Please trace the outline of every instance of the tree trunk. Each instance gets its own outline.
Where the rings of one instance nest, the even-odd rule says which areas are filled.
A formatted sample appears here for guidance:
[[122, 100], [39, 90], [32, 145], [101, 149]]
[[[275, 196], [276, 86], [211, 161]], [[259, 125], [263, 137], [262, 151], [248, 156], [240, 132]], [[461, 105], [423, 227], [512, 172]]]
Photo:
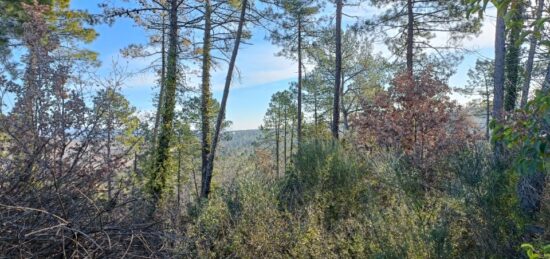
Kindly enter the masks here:
[[178, 155], [177, 174], [177, 185], [176, 189], [177, 193], [177, 207], [178, 209], [177, 211], [178, 215], [180, 211], [181, 197], [181, 162], [182, 156], [181, 147], [178, 147]]
[[344, 72], [342, 72], [341, 80], [340, 95], [341, 100], [340, 102], [341, 108], [340, 108], [342, 112], [342, 117], [343, 121], [344, 131], [347, 131], [349, 128], [348, 118], [348, 114], [349, 114], [345, 106], [344, 99]]
[[156, 204], [161, 197], [166, 184], [167, 176], [167, 162], [169, 154], [170, 143], [172, 135], [174, 114], [176, 98], [177, 76], [177, 61], [178, 55], [177, 51], [178, 37], [178, 0], [171, 0], [170, 5], [169, 22], [170, 20], [169, 31], [169, 46], [167, 60], [166, 90], [165, 103], [162, 114], [162, 124], [159, 139], [159, 144], [157, 150], [157, 155], [153, 172], [150, 181], [151, 181], [150, 185], [154, 201]]
[[489, 86], [487, 83], [487, 81], [485, 81], [486, 91], [486, 130], [486, 139], [489, 140], [490, 140], [490, 130], [489, 126], [490, 122], [490, 97]]
[[283, 156], [284, 162], [284, 169], [286, 172], [287, 166], [287, 110], [285, 107], [284, 116], [284, 129], [283, 148], [284, 158]]
[[240, 17], [235, 40], [234, 46], [229, 64], [228, 71], [226, 77], [222, 99], [219, 112], [217, 118], [213, 136], [211, 150], [209, 155], [207, 173], [204, 185], [205, 189], [201, 191], [201, 198], [208, 198], [210, 191], [210, 187], [211, 181], [214, 165], [215, 153], [219, 138], [223, 122], [225, 118], [225, 113], [229, 91], [231, 84], [233, 73], [238, 52], [241, 41], [242, 33], [245, 21], [245, 17], [247, 5], [247, 0], [242, 0], [241, 5], [241, 10]]
[[277, 119], [277, 122], [275, 130], [275, 161], [276, 173], [277, 179], [279, 176], [279, 152], [280, 135], [279, 128], [279, 122]]
[[514, 110], [516, 105], [518, 91], [517, 86], [519, 79], [519, 70], [521, 51], [521, 47], [517, 44], [520, 39], [520, 35], [523, 28], [515, 23], [523, 21], [523, 7], [522, 0], [514, 0], [511, 5], [510, 13], [514, 22], [511, 26], [508, 34], [509, 38], [508, 47], [506, 55], [506, 66], [505, 64], [507, 80], [505, 80], [505, 102], [504, 104], [505, 110], [509, 112]]
[[411, 78], [412, 81], [413, 79], [413, 61], [414, 55], [413, 51], [414, 45], [414, 19], [413, 4], [414, 4], [413, 0], [407, 0], [407, 16], [408, 20], [407, 27], [406, 52], [406, 66], [407, 72]]
[[112, 105], [113, 93], [114, 89], [107, 88], [107, 96], [108, 100], [107, 105], [108, 112], [107, 131], [107, 164], [108, 176], [107, 174], [108, 180], [108, 198], [110, 202], [112, 198], [112, 181], [113, 173], [111, 161], [111, 152], [112, 132], [113, 128], [112, 124], [113, 118]]
[[318, 121], [318, 91], [316, 88], [314, 91], [314, 118], [315, 132], [318, 133], [317, 130], [319, 122]]
[[[528, 98], [530, 88], [530, 84], [532, 76], [532, 72], [534, 63], [534, 58], [537, 46], [537, 39], [535, 36], [539, 31], [537, 26], [535, 26], [533, 33], [530, 38], [530, 44], [529, 49], [528, 56], [525, 68], [525, 75], [524, 82], [522, 88], [522, 94], [520, 106], [523, 108], [527, 105]], [[538, 0], [535, 18], [537, 20], [541, 20], [544, 4], [544, 0]]]
[[297, 117], [298, 115], [297, 122], [297, 137], [298, 147], [299, 147], [301, 143], [302, 119], [302, 32], [301, 17], [299, 17], [298, 20], [298, 80], [297, 89], [298, 93], [297, 94]]
[[293, 143], [294, 139], [294, 121], [292, 121], [290, 133], [291, 133], [290, 136], [290, 151], [291, 163], [292, 163], [293, 147], [294, 141]]
[[212, 103], [210, 103], [212, 96], [210, 86], [210, 70], [211, 58], [210, 54], [211, 48], [211, 9], [210, 0], [204, 0], [205, 10], [204, 18], [205, 20], [203, 46], [202, 53], [203, 57], [202, 64], [202, 76], [201, 99], [201, 136], [202, 140], [201, 147], [201, 157], [202, 161], [201, 172], [202, 179], [201, 184], [201, 192], [203, 196], [207, 189], [206, 185], [210, 185], [208, 168], [209, 160], [209, 154], [211, 150], [210, 116], [211, 112], [210, 108]]
[[340, 97], [341, 74], [342, 68], [342, 59], [341, 42], [342, 44], [341, 35], [341, 24], [342, 16], [343, 0], [336, 0], [336, 32], [335, 30], [336, 43], [335, 64], [336, 62], [335, 75], [334, 95], [333, 102], [333, 111], [332, 132], [333, 138], [337, 140], [339, 137], [339, 129], [340, 103], [339, 105]]
[[164, 99], [165, 86], [166, 66], [166, 53], [165, 44], [166, 46], [165, 37], [165, 17], [163, 13], [162, 20], [162, 28], [161, 45], [162, 43], [161, 50], [161, 65], [160, 84], [160, 88], [155, 119], [153, 133], [153, 148], [156, 148], [157, 143], [158, 139], [158, 132]]
[[[504, 10], [499, 10], [497, 15], [497, 19], [495, 37], [495, 49], [494, 82], [493, 113], [493, 117], [497, 122], [501, 122], [503, 119], [503, 110], [505, 75], [505, 31]], [[502, 154], [503, 149], [501, 141], [496, 141], [494, 147], [494, 155], [498, 162], [498, 160]]]
[[550, 89], [550, 62], [547, 67], [547, 69], [544, 81], [542, 85], [542, 92], [546, 94]]

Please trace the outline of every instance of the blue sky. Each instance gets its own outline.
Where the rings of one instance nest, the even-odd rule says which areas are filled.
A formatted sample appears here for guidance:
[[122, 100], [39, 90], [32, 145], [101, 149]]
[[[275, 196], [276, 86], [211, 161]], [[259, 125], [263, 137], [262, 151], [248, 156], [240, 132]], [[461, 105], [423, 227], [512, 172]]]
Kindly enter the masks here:
[[[297, 65], [292, 61], [274, 55], [280, 49], [264, 39], [265, 32], [255, 27], [252, 31], [253, 36], [250, 41], [251, 45], [245, 45], [241, 48], [237, 61], [237, 66], [241, 72], [240, 77], [233, 83], [228, 102], [227, 113], [227, 118], [233, 122], [232, 129], [237, 130], [258, 128], [261, 123], [272, 94], [276, 92], [287, 88], [289, 83], [297, 77]], [[103, 66], [98, 69], [99, 74], [106, 73], [110, 68], [113, 59], [117, 59], [121, 62], [127, 63], [129, 71], [139, 71], [149, 64], [151, 60], [125, 60], [119, 57], [120, 50], [132, 43], [145, 43], [147, 39], [147, 33], [128, 19], [119, 19], [112, 26], [104, 25], [98, 25], [95, 29], [100, 35], [95, 41], [86, 47], [98, 53]], [[466, 71], [475, 64], [475, 60], [479, 57], [491, 58], [494, 33], [494, 21], [489, 17], [484, 24], [482, 34], [465, 42], [466, 47], [476, 50], [477, 54], [466, 55], [457, 72], [450, 80], [450, 86], [462, 85], [467, 81]], [[123, 93], [135, 107], [142, 111], [149, 111], [153, 110], [152, 101], [153, 95], [157, 90], [155, 86], [155, 75], [151, 72], [146, 72], [129, 79], [123, 89]], [[224, 65], [212, 73], [214, 97], [220, 100], [226, 71]], [[96, 7], [100, 0], [73, 0], [72, 7], [76, 9], [85, 9], [93, 13], [101, 11]], [[372, 16], [373, 10], [366, 6], [344, 8], [344, 12], [353, 16]], [[375, 46], [375, 52], [385, 52], [384, 46]], [[436, 41], [446, 41], [446, 36], [437, 37]], [[346, 18], [345, 24], [353, 22], [352, 18]], [[460, 97], [455, 96], [459, 101], [463, 101]], [[195, 78], [190, 83], [198, 82]]]

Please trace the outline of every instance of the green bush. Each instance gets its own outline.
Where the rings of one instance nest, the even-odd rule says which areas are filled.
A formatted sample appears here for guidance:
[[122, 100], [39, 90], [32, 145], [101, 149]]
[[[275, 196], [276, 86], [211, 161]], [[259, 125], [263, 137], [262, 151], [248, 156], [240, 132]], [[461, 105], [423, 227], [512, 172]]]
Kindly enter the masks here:
[[299, 152], [293, 159], [294, 163], [282, 179], [276, 179], [254, 172], [241, 174], [229, 185], [216, 191], [207, 202], [197, 208], [186, 228], [186, 240], [181, 248], [190, 257], [283, 258], [455, 258], [518, 257], [517, 242], [521, 233], [522, 218], [517, 213], [517, 200], [514, 194], [514, 187], [517, 180], [513, 175], [501, 173], [492, 166], [490, 156], [486, 149], [480, 148], [453, 155], [445, 166], [438, 167], [438, 175], [446, 175], [447, 181], [438, 181], [439, 185], [425, 186], [414, 176], [421, 174], [410, 167], [404, 159], [387, 151], [364, 154], [330, 143], [313, 142], [303, 144]]

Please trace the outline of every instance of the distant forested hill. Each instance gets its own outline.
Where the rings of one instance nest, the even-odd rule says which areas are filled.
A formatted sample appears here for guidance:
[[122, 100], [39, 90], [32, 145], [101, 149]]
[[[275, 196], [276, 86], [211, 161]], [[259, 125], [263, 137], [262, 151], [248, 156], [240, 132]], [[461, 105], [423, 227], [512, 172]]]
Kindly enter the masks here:
[[261, 135], [261, 131], [257, 129], [253, 129], [251, 130], [246, 130], [230, 131], [224, 134], [224, 138], [222, 140], [220, 144], [220, 155], [224, 156], [231, 155], [236, 155], [244, 153], [248, 153], [252, 152], [253, 148], [252, 146], [253, 142], [257, 140]]

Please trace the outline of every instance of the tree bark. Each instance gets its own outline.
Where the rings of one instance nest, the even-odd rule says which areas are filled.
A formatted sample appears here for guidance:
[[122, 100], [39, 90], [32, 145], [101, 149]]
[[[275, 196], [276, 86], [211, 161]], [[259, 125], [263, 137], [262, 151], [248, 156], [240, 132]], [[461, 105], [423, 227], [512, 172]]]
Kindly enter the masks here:
[[112, 199], [112, 189], [113, 191], [112, 183], [113, 173], [111, 161], [112, 161], [111, 152], [112, 137], [113, 125], [112, 126], [113, 118], [113, 113], [112, 109], [113, 101], [113, 93], [114, 89], [108, 88], [107, 91], [107, 97], [106, 95], [108, 102], [107, 101], [108, 108], [107, 106], [108, 111], [107, 132], [107, 154], [108, 186], [108, 198], [110, 202]]
[[210, 114], [211, 101], [210, 76], [210, 70], [211, 58], [210, 54], [211, 48], [211, 7], [210, 0], [204, 0], [205, 9], [204, 18], [205, 19], [204, 32], [202, 55], [203, 55], [202, 66], [202, 76], [201, 99], [201, 160], [202, 158], [201, 173], [202, 178], [201, 185], [201, 193], [205, 193], [207, 188], [206, 185], [210, 185], [208, 178], [209, 178], [208, 166], [209, 162], [208, 158], [211, 151]]
[[160, 84], [160, 88], [157, 106], [157, 112], [156, 110], [155, 120], [153, 132], [153, 143], [155, 149], [157, 144], [158, 138], [158, 129], [160, 124], [160, 120], [164, 99], [165, 86], [166, 66], [166, 53], [165, 44], [166, 46], [165, 38], [166, 34], [165, 29], [165, 18], [163, 13], [162, 20], [162, 28], [161, 45], [162, 43], [161, 50], [161, 65]]
[[[503, 119], [504, 88], [505, 80], [505, 26], [504, 15], [505, 11], [503, 10], [499, 10], [497, 15], [497, 19], [495, 37], [495, 51], [494, 82], [493, 113], [493, 117], [497, 122], [501, 122]], [[495, 158], [499, 159], [502, 154], [503, 149], [501, 141], [496, 141], [494, 147], [494, 152]]]
[[547, 69], [544, 81], [542, 85], [542, 92], [546, 94], [550, 89], [550, 62], [547, 67]]
[[519, 71], [521, 48], [517, 43], [520, 38], [520, 35], [523, 28], [514, 23], [523, 21], [523, 7], [522, 0], [512, 0], [510, 11], [511, 18], [515, 21], [510, 27], [508, 34], [509, 38], [508, 46], [506, 56], [506, 63], [505, 67], [507, 80], [505, 80], [505, 99], [504, 106], [505, 110], [509, 112], [514, 110], [516, 106], [518, 89], [517, 86], [519, 79]]
[[177, 61], [178, 55], [177, 51], [178, 37], [178, 0], [170, 0], [169, 27], [169, 46], [167, 60], [166, 90], [165, 103], [162, 114], [162, 125], [159, 138], [159, 144], [157, 150], [157, 155], [150, 185], [155, 203], [159, 200], [166, 185], [167, 175], [166, 161], [167, 162], [169, 154], [170, 143], [173, 132], [173, 123], [176, 98], [177, 76]]
[[490, 140], [490, 131], [489, 127], [490, 121], [490, 113], [491, 115], [490, 108], [490, 97], [489, 86], [487, 82], [487, 80], [485, 80], [486, 92], [486, 132], [486, 139], [489, 140]]
[[413, 4], [414, 4], [413, 0], [407, 0], [407, 17], [408, 21], [407, 26], [406, 52], [406, 68], [407, 72], [411, 78], [412, 81], [413, 79], [413, 61], [414, 55], [413, 51], [414, 45], [414, 19]]
[[297, 122], [297, 135], [298, 149], [299, 147], [301, 142], [302, 120], [302, 32], [301, 17], [298, 17], [298, 77], [297, 92], [298, 90], [297, 97], [297, 117], [298, 115]]
[[[525, 77], [524, 82], [522, 88], [522, 94], [520, 106], [523, 109], [527, 104], [530, 87], [531, 77], [532, 79], [532, 73], [534, 62], [534, 58], [537, 46], [538, 41], [535, 35], [539, 32], [538, 27], [535, 27], [533, 33], [530, 38], [530, 43], [528, 55], [525, 68]], [[535, 18], [537, 20], [541, 20], [544, 4], [544, 0], [538, 0]]]
[[291, 132], [290, 137], [290, 156], [291, 158], [290, 162], [292, 163], [293, 148], [294, 142], [294, 122], [292, 119], [290, 134]]
[[284, 158], [283, 156], [284, 162], [284, 169], [286, 172], [287, 166], [287, 110], [285, 106], [284, 117], [284, 132], [283, 137], [284, 135], [283, 142], [283, 148]]
[[339, 137], [339, 129], [340, 103], [339, 105], [340, 99], [341, 73], [342, 69], [342, 57], [341, 42], [342, 44], [341, 35], [341, 24], [342, 16], [343, 0], [336, 0], [336, 29], [335, 33], [336, 41], [336, 45], [335, 62], [336, 60], [335, 77], [334, 93], [333, 104], [333, 110], [332, 133], [333, 137], [336, 141]]
[[344, 101], [344, 73], [342, 70], [341, 81], [342, 79], [340, 89], [340, 99], [341, 97], [340, 103], [341, 107], [343, 124], [344, 128], [344, 132], [348, 130], [349, 128], [348, 116], [349, 114], [346, 108]]
[[279, 123], [280, 125], [280, 120], [278, 117], [275, 130], [275, 154], [276, 159], [275, 161], [276, 173], [277, 179], [279, 176], [279, 170], [280, 158], [279, 154], [280, 136]]
[[180, 211], [181, 197], [181, 162], [182, 156], [181, 147], [178, 147], [178, 155], [177, 174], [177, 185], [176, 189], [177, 193], [177, 205], [178, 211], [177, 210], [178, 215]]
[[241, 5], [241, 10], [240, 17], [235, 40], [234, 46], [230, 60], [225, 82], [223, 94], [213, 136], [212, 141], [211, 151], [209, 155], [208, 164], [208, 168], [204, 186], [205, 186], [204, 190], [201, 190], [201, 198], [208, 198], [210, 191], [210, 187], [211, 181], [214, 165], [215, 153], [221, 131], [222, 125], [225, 118], [225, 113], [229, 91], [231, 85], [234, 68], [239, 49], [240, 44], [244, 25], [247, 5], [247, 0], [242, 0]]

